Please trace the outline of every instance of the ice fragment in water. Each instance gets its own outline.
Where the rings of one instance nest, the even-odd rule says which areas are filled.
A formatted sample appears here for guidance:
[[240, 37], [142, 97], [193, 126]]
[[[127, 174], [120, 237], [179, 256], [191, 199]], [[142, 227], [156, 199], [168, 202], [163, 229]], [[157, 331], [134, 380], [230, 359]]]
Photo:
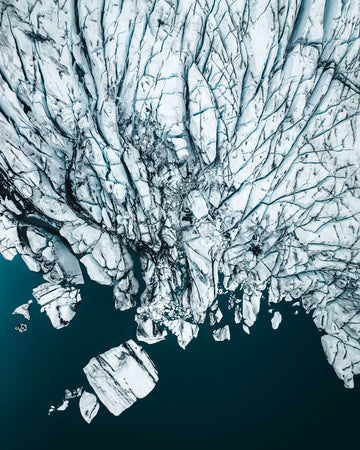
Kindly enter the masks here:
[[221, 341], [230, 340], [230, 330], [229, 325], [227, 325], [223, 327], [215, 330], [213, 330], [213, 337], [215, 341]]
[[26, 332], [28, 328], [26, 324], [22, 323], [19, 324], [15, 326], [15, 330], [21, 333]]
[[87, 423], [90, 423], [97, 414], [99, 409], [99, 403], [96, 396], [94, 394], [84, 391], [81, 396], [79, 400], [79, 408], [82, 416]]
[[18, 314], [19, 314], [23, 315], [25, 319], [30, 320], [30, 314], [29, 310], [31, 306], [32, 302], [33, 304], [32, 300], [29, 300], [28, 302], [17, 307], [12, 313], [13, 315]]
[[145, 351], [133, 341], [130, 340], [125, 343], [111, 349], [91, 359], [88, 364], [84, 367], [84, 371], [91, 386], [100, 400], [108, 409], [113, 415], [118, 415], [131, 406], [138, 398], [142, 398], [149, 394], [153, 389], [158, 379], [158, 375], [154, 365]]

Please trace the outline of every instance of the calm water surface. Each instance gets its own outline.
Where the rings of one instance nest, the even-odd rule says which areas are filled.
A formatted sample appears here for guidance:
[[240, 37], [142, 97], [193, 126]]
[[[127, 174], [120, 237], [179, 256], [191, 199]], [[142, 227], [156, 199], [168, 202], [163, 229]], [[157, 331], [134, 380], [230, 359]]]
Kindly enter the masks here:
[[118, 312], [114, 310], [111, 290], [88, 280], [82, 290], [82, 303], [69, 327], [62, 330], [53, 329], [48, 318], [33, 303], [28, 332], [21, 334], [13, 330], [23, 316], [11, 316], [13, 309], [31, 298], [32, 288], [43, 282], [42, 276], [29, 271], [19, 257], [11, 262], [0, 259], [0, 333], [3, 359], [1, 369], [0, 450], [32, 449], [37, 450], [80, 449], [122, 450], [233, 449], [283, 449], [290, 450], [359, 448], [360, 399], [359, 380], [354, 390], [346, 390], [326, 361], [321, 347], [319, 334], [309, 317], [302, 313], [296, 316], [291, 313], [291, 308], [284, 306], [284, 320], [277, 331], [272, 331], [268, 312], [262, 312], [248, 336], [239, 325], [231, 324], [232, 341], [228, 342], [213, 342], [209, 326], [201, 327], [198, 339], [190, 343], [186, 351], [178, 347], [173, 337], [152, 346], [142, 344], [158, 368], [160, 380], [148, 397], [139, 401], [119, 417], [114, 417], [103, 406], [90, 426], [80, 416], [77, 400], [72, 401], [67, 411], [46, 416], [50, 403], [60, 403], [65, 388], [88, 387], [82, 369], [90, 358], [135, 336], [134, 312]]

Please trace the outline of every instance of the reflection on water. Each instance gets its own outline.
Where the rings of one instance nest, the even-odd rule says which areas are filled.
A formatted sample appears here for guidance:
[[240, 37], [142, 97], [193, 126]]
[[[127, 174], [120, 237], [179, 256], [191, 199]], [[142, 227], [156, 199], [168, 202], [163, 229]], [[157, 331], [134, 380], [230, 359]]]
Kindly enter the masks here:
[[231, 325], [231, 342], [213, 342], [209, 325], [200, 328], [199, 337], [184, 351], [178, 347], [173, 337], [152, 346], [142, 344], [158, 368], [160, 380], [152, 392], [118, 417], [113, 417], [103, 406], [90, 426], [82, 420], [75, 399], [66, 412], [46, 416], [50, 404], [60, 402], [65, 389], [88, 385], [82, 370], [90, 358], [135, 336], [134, 311], [120, 312], [114, 310], [111, 289], [87, 280], [82, 289], [82, 303], [69, 327], [54, 331], [46, 314], [40, 314], [38, 306], [33, 304], [27, 332], [20, 334], [13, 329], [22, 320], [22, 316], [11, 316], [13, 309], [31, 298], [32, 288], [43, 282], [42, 277], [29, 271], [19, 257], [12, 262], [0, 260], [0, 331], [2, 352], [0, 435], [3, 449], [104, 449], [147, 450], [176, 449], [333, 449], [358, 444], [357, 431], [359, 419], [360, 389], [346, 390], [326, 361], [321, 347], [319, 334], [309, 317], [302, 313], [295, 317], [285, 305], [283, 309], [284, 320], [277, 331], [272, 331], [268, 312], [261, 313], [249, 336], [243, 332], [241, 326]]

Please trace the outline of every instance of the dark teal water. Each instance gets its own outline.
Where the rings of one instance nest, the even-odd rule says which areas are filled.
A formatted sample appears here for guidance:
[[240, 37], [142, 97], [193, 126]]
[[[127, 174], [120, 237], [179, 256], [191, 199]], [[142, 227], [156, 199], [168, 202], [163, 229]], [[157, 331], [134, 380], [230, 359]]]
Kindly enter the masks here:
[[267, 312], [262, 312], [248, 337], [239, 326], [231, 325], [232, 341], [222, 343], [214, 342], [206, 325], [201, 329], [198, 338], [183, 352], [172, 338], [152, 346], [143, 344], [158, 368], [160, 380], [150, 395], [137, 403], [118, 417], [113, 417], [103, 406], [90, 426], [80, 416], [76, 399], [71, 403], [67, 411], [47, 417], [49, 404], [60, 402], [65, 388], [87, 386], [82, 368], [90, 358], [135, 336], [135, 325], [132, 311], [123, 313], [114, 311], [111, 290], [87, 280], [82, 292], [83, 301], [76, 316], [68, 328], [56, 331], [52, 327], [48, 318], [34, 304], [28, 333], [20, 334], [13, 329], [22, 317], [10, 315], [14, 308], [31, 298], [31, 289], [43, 281], [40, 275], [29, 272], [21, 260], [17, 258], [12, 262], [0, 261], [0, 330], [2, 354], [0, 377], [0, 449], [5, 450], [32, 449], [36, 450], [79, 449], [123, 450], [202, 449], [282, 449], [290, 450], [359, 448], [360, 388], [346, 390], [325, 360], [316, 328], [305, 314], [294, 315], [284, 306], [284, 320], [277, 331], [272, 330]]

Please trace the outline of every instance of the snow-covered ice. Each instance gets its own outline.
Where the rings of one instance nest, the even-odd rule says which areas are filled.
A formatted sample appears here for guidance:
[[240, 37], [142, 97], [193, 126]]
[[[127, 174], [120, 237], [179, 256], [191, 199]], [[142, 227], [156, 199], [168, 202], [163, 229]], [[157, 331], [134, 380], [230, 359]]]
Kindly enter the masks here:
[[272, 318], [271, 319], [272, 328], [275, 330], [278, 328], [282, 320], [282, 316], [280, 312], [279, 311], [275, 311]]

